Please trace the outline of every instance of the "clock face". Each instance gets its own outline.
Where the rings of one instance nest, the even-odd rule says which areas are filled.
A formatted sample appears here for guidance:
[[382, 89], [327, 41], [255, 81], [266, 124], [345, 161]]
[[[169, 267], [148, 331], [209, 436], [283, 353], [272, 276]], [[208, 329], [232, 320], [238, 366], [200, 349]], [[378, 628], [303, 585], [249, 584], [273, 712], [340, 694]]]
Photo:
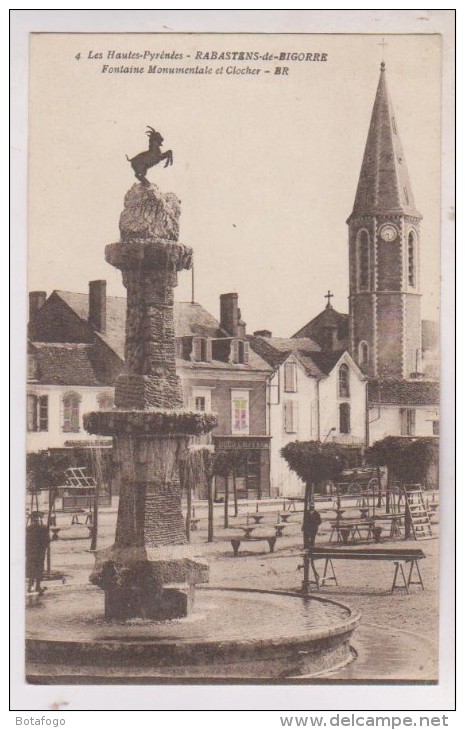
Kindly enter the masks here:
[[398, 234], [396, 229], [394, 225], [387, 224], [382, 227], [380, 235], [383, 240], [387, 242], [391, 242], [395, 240]]

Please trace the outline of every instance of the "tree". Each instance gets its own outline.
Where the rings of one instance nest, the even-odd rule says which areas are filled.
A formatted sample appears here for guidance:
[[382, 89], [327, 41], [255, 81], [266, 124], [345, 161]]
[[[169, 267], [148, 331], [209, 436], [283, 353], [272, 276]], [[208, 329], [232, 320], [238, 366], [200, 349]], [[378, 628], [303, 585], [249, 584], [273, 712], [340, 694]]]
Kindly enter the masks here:
[[[367, 450], [366, 455], [370, 463], [388, 467], [388, 487], [386, 501], [386, 511], [390, 509], [389, 505], [390, 485], [395, 477], [404, 486], [411, 484], [417, 484], [426, 485], [428, 480], [428, 472], [433, 465], [438, 463], [439, 455], [439, 445], [438, 440], [430, 437], [406, 438], [389, 436], [377, 442]], [[407, 502], [405, 508], [405, 538], [410, 537], [410, 517]]]
[[280, 454], [286, 461], [289, 467], [306, 484], [305, 497], [305, 509], [313, 499], [316, 486], [322, 482], [338, 479], [346, 464], [346, 458], [342, 449], [335, 444], [326, 444], [316, 441], [295, 441], [289, 443], [281, 450]]
[[366, 452], [366, 456], [370, 463], [381, 466], [386, 466], [391, 473], [404, 485], [413, 484], [426, 484], [428, 480], [428, 473], [432, 465], [437, 464], [439, 457], [439, 440], [429, 437], [410, 438], [389, 436], [373, 444]]

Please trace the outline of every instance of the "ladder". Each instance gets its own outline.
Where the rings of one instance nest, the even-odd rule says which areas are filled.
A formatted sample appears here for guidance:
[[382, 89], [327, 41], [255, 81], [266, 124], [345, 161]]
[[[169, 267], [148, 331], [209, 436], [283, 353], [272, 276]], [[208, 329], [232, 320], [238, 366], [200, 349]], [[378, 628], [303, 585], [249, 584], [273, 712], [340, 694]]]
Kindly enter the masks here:
[[433, 537], [429, 514], [426, 504], [424, 500], [423, 491], [421, 485], [413, 485], [409, 488], [404, 487], [403, 490], [412, 528], [413, 535], [415, 540], [430, 539]]

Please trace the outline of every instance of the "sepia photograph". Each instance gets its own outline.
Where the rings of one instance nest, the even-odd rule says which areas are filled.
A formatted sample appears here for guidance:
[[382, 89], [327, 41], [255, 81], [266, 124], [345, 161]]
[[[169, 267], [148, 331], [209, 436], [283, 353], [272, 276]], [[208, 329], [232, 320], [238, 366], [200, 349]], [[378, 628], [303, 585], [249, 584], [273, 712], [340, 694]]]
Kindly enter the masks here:
[[440, 544], [444, 489], [440, 479], [440, 331], [442, 36], [436, 33], [383, 33], [375, 33], [32, 32], [29, 36], [27, 280], [26, 483], [19, 485], [24, 551], [24, 676], [26, 685], [437, 685], [440, 677]]

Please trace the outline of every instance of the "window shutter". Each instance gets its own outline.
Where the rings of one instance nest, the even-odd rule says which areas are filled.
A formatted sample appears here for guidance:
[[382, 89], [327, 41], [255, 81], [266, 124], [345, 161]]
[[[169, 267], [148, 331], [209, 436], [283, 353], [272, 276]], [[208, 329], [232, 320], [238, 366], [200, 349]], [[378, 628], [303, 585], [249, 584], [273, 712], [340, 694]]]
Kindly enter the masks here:
[[193, 338], [193, 360], [197, 362], [201, 361], [201, 340], [198, 338]]
[[249, 362], [250, 351], [249, 342], [244, 342], [244, 364], [248, 364]]
[[288, 401], [284, 403], [284, 428], [286, 433], [295, 433], [297, 430], [297, 404], [292, 401]]
[[231, 351], [231, 360], [234, 364], [239, 362], [239, 341], [235, 339], [232, 340]]
[[44, 395], [39, 398], [39, 431], [48, 431], [48, 396]]
[[212, 343], [211, 339], [207, 339], [206, 342], [206, 361], [211, 363], [212, 359]]

